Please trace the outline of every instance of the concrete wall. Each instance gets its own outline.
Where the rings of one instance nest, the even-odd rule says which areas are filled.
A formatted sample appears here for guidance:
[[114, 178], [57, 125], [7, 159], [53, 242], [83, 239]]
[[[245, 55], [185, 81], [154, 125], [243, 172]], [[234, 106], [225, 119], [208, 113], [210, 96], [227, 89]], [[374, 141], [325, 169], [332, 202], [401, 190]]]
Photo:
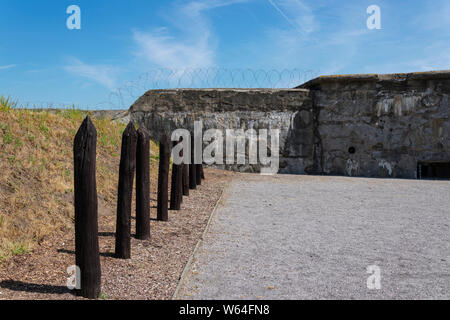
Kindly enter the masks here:
[[301, 86], [310, 89], [314, 99], [314, 104], [319, 114], [318, 138], [321, 142], [321, 151], [320, 168], [323, 173], [353, 176], [416, 178], [418, 161], [438, 162], [443, 161], [450, 162], [450, 107], [449, 103], [450, 87], [450, 72], [430, 72], [424, 73], [381, 75], [364, 75], [319, 77]]
[[[280, 173], [334, 174], [354, 176], [415, 178], [419, 161], [440, 162], [450, 162], [450, 107], [449, 103], [450, 87], [450, 71], [406, 74], [330, 76], [319, 77], [295, 89], [199, 89], [159, 90], [149, 91], [136, 101], [130, 109], [130, 116], [134, 121], [146, 125], [154, 139], [158, 139], [162, 131], [168, 133], [177, 128], [191, 128], [195, 120], [203, 120], [205, 130], [210, 128], [227, 129], [252, 129], [280, 128]], [[244, 171], [258, 171], [259, 167], [247, 165], [226, 166], [230, 169]]]
[[[302, 89], [290, 89], [282, 90], [260, 89], [179, 89], [175, 90], [155, 90], [149, 91], [136, 101], [130, 109], [131, 118], [136, 122], [145, 125], [154, 139], [158, 139], [163, 131], [167, 134], [178, 128], [184, 128], [192, 130], [194, 121], [202, 120], [204, 130], [212, 129], [246, 129], [280, 129], [280, 146], [283, 155], [291, 153], [284, 151], [287, 140], [293, 136], [291, 129], [297, 121], [293, 120], [298, 112], [309, 113], [312, 105], [308, 90]], [[259, 165], [249, 165], [247, 161], [245, 165], [224, 165], [218, 167], [248, 172], [259, 172]], [[302, 156], [309, 162], [309, 154], [302, 155], [301, 145], [291, 148], [296, 152], [296, 156]], [[305, 164], [300, 162], [291, 168], [293, 172]], [[283, 164], [289, 160], [282, 157]]]

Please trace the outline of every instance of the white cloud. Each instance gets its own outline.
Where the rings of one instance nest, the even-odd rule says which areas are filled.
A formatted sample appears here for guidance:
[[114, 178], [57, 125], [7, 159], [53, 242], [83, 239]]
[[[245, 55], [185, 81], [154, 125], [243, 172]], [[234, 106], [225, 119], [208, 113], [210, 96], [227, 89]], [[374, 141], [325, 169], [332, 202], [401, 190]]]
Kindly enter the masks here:
[[15, 64], [11, 64], [11, 65], [0, 66], [0, 70], [4, 70], [16, 67], [16, 66]]
[[91, 65], [87, 64], [76, 58], [69, 59], [69, 64], [63, 67], [66, 71], [75, 75], [89, 79], [98, 83], [102, 85], [111, 90], [115, 88], [118, 73], [118, 69], [116, 67], [105, 65]]
[[134, 55], [145, 59], [146, 61], [159, 67], [175, 69], [188, 68], [208, 67], [213, 65], [214, 57], [214, 51], [209, 44], [209, 35], [207, 32], [202, 36], [184, 42], [168, 34], [166, 30], [160, 29], [149, 33], [138, 31], [134, 31], [133, 38], [138, 48]]
[[[246, 2], [248, 0], [204, 1], [192, 1], [185, 4], [175, 6], [170, 12], [172, 13], [166, 19], [170, 27], [167, 26], [144, 32], [139, 30], [133, 31], [133, 40], [136, 46], [135, 55], [143, 60], [152, 67], [176, 69], [193, 68], [207, 68], [215, 65], [215, 51], [217, 44], [214, 38], [211, 24], [206, 14], [206, 11], [238, 3]], [[176, 30], [177, 36], [173, 35]]]

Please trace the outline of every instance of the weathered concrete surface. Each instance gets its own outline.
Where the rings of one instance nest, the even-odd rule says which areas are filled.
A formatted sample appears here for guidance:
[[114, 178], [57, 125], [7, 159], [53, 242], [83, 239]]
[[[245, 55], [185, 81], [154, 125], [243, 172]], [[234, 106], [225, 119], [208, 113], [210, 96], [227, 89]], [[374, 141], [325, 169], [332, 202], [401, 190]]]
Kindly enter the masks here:
[[[280, 129], [280, 173], [301, 173], [377, 177], [416, 178], [419, 162], [450, 162], [450, 71], [407, 74], [326, 76], [312, 80], [295, 89], [200, 89], [154, 90], [149, 91], [136, 101], [130, 109], [131, 119], [147, 126], [154, 139], [162, 132], [169, 132], [177, 128], [192, 128], [194, 120], [203, 120], [205, 130], [210, 128], [225, 129]], [[259, 171], [259, 166], [246, 165], [222, 166], [228, 169], [244, 171]]]
[[[215, 215], [202, 245], [178, 292], [178, 299], [418, 299], [450, 299], [450, 200], [448, 196], [450, 181], [433, 181], [300, 176], [266, 176], [245, 174], [233, 181]], [[367, 285], [367, 266], [376, 265], [381, 269], [381, 290], [368, 290]]]
[[[162, 132], [170, 133], [177, 128], [184, 128], [192, 130], [194, 121], [202, 120], [204, 130], [213, 129], [223, 130], [224, 134], [226, 129], [256, 129], [280, 129], [280, 146], [282, 151], [281, 160], [285, 166], [289, 157], [304, 158], [306, 165], [312, 165], [309, 147], [312, 142], [312, 129], [311, 100], [309, 96], [309, 90], [298, 89], [179, 89], [177, 90], [155, 90], [149, 91], [136, 101], [130, 109], [131, 118], [138, 123], [145, 124], [153, 138], [158, 139]], [[293, 135], [292, 130], [297, 122], [301, 127], [299, 132], [305, 132], [304, 140], [310, 139], [309, 143], [304, 143], [306, 150], [302, 149], [302, 144], [291, 145], [287, 142]], [[246, 165], [224, 165], [219, 167], [240, 171], [259, 172], [259, 165], [249, 165], [247, 160]], [[298, 112], [304, 115], [306, 123], [296, 120]], [[296, 153], [292, 155], [286, 148]], [[292, 170], [299, 166], [295, 165]]]
[[[318, 127], [316, 138], [321, 142], [319, 146], [320, 161], [317, 165], [322, 173], [355, 176], [416, 178], [418, 162], [450, 162], [450, 71], [403, 74], [330, 76], [320, 77], [300, 86], [310, 89], [314, 97], [314, 104], [318, 114]], [[354, 153], [349, 152], [351, 147]]]

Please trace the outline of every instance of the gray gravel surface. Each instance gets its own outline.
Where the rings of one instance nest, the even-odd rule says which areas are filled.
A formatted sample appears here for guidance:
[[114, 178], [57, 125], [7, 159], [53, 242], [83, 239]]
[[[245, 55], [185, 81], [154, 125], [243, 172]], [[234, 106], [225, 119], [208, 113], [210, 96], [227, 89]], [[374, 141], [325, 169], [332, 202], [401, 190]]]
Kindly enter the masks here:
[[[243, 174], [234, 178], [213, 218], [210, 228], [185, 277], [176, 298], [181, 299], [450, 299], [450, 181], [429, 181], [300, 176], [266, 176]], [[381, 271], [380, 290], [367, 289], [367, 279], [371, 274], [367, 273], [367, 266], [377, 265]]]

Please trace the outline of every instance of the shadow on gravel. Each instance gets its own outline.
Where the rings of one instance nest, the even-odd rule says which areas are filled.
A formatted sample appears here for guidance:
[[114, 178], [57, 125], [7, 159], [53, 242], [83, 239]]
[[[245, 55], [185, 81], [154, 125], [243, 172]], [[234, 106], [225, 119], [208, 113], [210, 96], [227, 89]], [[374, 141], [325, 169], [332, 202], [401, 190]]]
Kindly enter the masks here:
[[62, 294], [69, 293], [73, 294], [73, 291], [69, 290], [66, 286], [40, 285], [40, 284], [27, 283], [19, 281], [9, 280], [5, 280], [0, 282], [0, 288], [8, 289], [14, 291], [22, 291], [34, 293], [51, 294]]
[[[72, 250], [62, 249], [57, 249], [57, 252], [60, 253], [64, 253], [74, 255], [75, 253], [76, 252]], [[108, 252], [104, 253], [100, 253], [100, 256], [107, 257], [114, 257], [114, 253]]]
[[99, 237], [115, 237], [115, 232], [100, 232], [98, 233]]

